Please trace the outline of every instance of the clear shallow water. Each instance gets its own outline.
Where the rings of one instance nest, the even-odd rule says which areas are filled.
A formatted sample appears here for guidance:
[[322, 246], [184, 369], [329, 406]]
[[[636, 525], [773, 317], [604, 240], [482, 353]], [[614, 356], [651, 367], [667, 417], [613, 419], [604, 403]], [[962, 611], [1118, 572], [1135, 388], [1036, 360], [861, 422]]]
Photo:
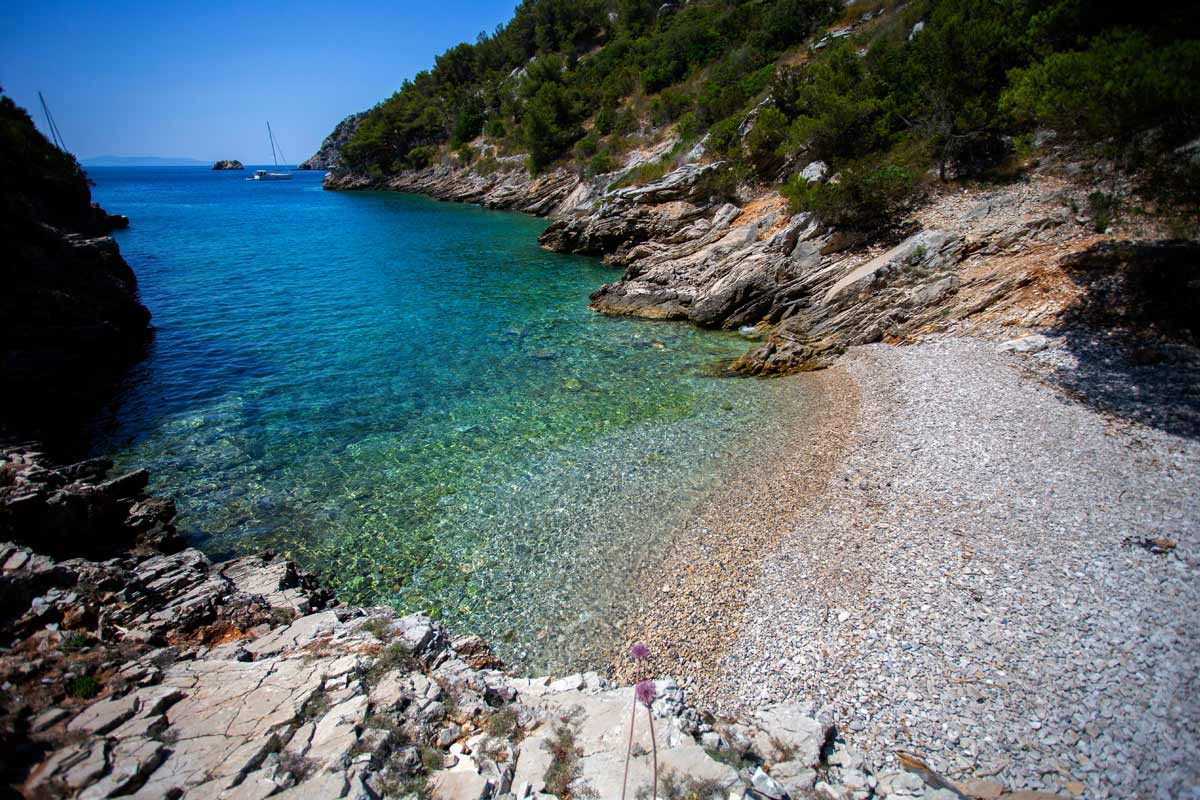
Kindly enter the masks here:
[[349, 602], [434, 610], [454, 626], [489, 636], [509, 663], [534, 670], [567, 669], [613, 632], [641, 565], [769, 414], [784, 384], [717, 377], [714, 366], [745, 351], [745, 339], [683, 325], [603, 317], [587, 310], [587, 293], [618, 274], [594, 259], [548, 253], [535, 243], [545, 220], [393, 193], [323, 192], [320, 173], [297, 173], [292, 182], [248, 183], [243, 173], [187, 168], [92, 168], [95, 197], [112, 213], [128, 214], [133, 226], [117, 235], [123, 253], [139, 275], [142, 299], [154, 314], [155, 342], [110, 413], [97, 422], [96, 449], [152, 471], [154, 491], [178, 499], [181, 530], [213, 555], [225, 556], [275, 547], [323, 574]]

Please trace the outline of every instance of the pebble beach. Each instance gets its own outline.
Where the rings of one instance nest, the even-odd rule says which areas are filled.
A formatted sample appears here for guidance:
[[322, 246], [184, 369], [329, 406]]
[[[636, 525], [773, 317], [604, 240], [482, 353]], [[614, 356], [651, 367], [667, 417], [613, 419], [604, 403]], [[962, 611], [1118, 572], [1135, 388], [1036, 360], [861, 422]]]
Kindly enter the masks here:
[[[984, 339], [950, 337], [906, 347], [854, 347], [833, 369], [802, 378], [822, 387], [806, 411], [708, 499], [677, 535], [658, 575], [647, 576], [642, 606], [625, 639], [649, 643], [655, 669], [676, 677], [699, 702], [733, 715], [781, 701], [808, 703], [879, 766], [895, 765], [897, 750], [910, 750], [948, 778], [1098, 797], [1200, 797], [1200, 590], [1195, 582], [1200, 561], [1200, 442], [1191, 434], [1100, 411], [1045, 378], [1038, 365], [1061, 363], [1062, 349], [1017, 354]], [[623, 677], [625, 657], [616, 653], [616, 673]]]

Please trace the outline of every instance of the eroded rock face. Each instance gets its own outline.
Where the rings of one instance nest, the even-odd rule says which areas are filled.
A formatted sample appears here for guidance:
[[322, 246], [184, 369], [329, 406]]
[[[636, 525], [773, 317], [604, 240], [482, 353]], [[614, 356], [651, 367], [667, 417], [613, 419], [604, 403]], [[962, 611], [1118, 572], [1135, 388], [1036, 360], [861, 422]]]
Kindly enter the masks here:
[[[402, 797], [422, 786], [441, 799], [546, 796], [547, 788], [570, 785], [577, 796], [589, 787], [603, 797], [619, 797], [633, 694], [631, 687], [613, 688], [596, 673], [537, 679], [515, 678], [496, 668], [473, 666], [485, 648], [470, 636], [451, 640], [438, 624], [421, 615], [398, 616], [393, 610], [329, 607], [329, 600], [295, 564], [268, 557], [249, 557], [215, 566], [197, 551], [105, 562], [54, 561], [2, 544], [5, 582], [25, 571], [66, 568], [76, 604], [99, 602], [97, 629], [64, 622], [29, 633], [0, 663], [14, 701], [38, 721], [27, 734], [34, 756], [21, 780], [23, 792], [65, 797]], [[655, 701], [635, 718], [635, 753], [629, 773], [632, 790], [651, 781], [651, 713], [660, 769], [681, 780], [741, 794], [767, 779], [750, 768], [736, 769], [705, 750], [734, 735], [688, 706], [681, 689], [671, 680], [657, 681]], [[815, 767], [833, 729], [787, 707], [737, 727], [743, 760], [780, 759], [770, 748], [783, 747], [798, 766], [777, 771], [810, 788], [813, 777], [798, 762]], [[100, 696], [86, 701], [59, 694], [38, 698], [33, 687], [68, 678], [66, 669], [95, 676]], [[102, 598], [88, 596], [83, 583], [122, 587]], [[6, 725], [24, 716], [19, 708], [5, 708]], [[64, 641], [73, 641], [71, 656], [59, 659]], [[31, 652], [42, 662], [26, 668]]]
[[529, 176], [524, 156], [495, 158], [496, 168], [485, 175], [445, 165], [438, 165], [419, 171], [403, 173], [393, 177], [376, 179], [351, 173], [331, 173], [324, 181], [325, 188], [342, 190], [361, 189], [381, 189], [424, 194], [440, 199], [478, 204], [489, 208], [508, 209], [547, 216], [564, 212], [568, 197], [578, 202], [576, 191], [582, 182], [575, 174], [561, 169], [533, 177]]

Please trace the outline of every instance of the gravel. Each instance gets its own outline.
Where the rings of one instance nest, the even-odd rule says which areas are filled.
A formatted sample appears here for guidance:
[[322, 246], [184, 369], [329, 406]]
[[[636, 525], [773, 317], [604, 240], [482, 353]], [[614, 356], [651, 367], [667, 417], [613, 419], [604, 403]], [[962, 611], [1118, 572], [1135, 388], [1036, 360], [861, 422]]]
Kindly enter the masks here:
[[[871, 346], [852, 350], [839, 364], [859, 387], [857, 427], [821, 492], [795, 497], [788, 532], [764, 549], [745, 549], [736, 575], [755, 574], [736, 619], [711, 624], [716, 670], [693, 669], [692, 691], [722, 711], [744, 711], [782, 700], [810, 702], [833, 720], [878, 768], [894, 765], [897, 747], [916, 753], [949, 778], [987, 777], [1015, 788], [1087, 793], [1088, 798], [1200, 797], [1200, 491], [1200, 441], [1094, 409], [1037, 379], [1026, 363], [1055, 356], [1053, 349], [1037, 356], [998, 352], [994, 342], [949, 337], [910, 347]], [[803, 455], [784, 452], [760, 467], [769, 473]], [[706, 573], [710, 560], [698, 554], [695, 570]]]

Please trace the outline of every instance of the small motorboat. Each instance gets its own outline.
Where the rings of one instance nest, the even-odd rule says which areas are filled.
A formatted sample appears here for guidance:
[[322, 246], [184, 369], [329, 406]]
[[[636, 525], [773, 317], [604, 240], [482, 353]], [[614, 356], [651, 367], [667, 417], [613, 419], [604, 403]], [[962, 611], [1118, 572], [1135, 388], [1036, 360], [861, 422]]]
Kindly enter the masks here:
[[[293, 175], [289, 172], [270, 172], [264, 169], [258, 169], [250, 179], [256, 181], [279, 180], [290, 180]], [[282, 154], [281, 150], [275, 143], [270, 125], [268, 120], [267, 124], [269, 140], [271, 145], [273, 160], [276, 168], [280, 167], [278, 159]]]

